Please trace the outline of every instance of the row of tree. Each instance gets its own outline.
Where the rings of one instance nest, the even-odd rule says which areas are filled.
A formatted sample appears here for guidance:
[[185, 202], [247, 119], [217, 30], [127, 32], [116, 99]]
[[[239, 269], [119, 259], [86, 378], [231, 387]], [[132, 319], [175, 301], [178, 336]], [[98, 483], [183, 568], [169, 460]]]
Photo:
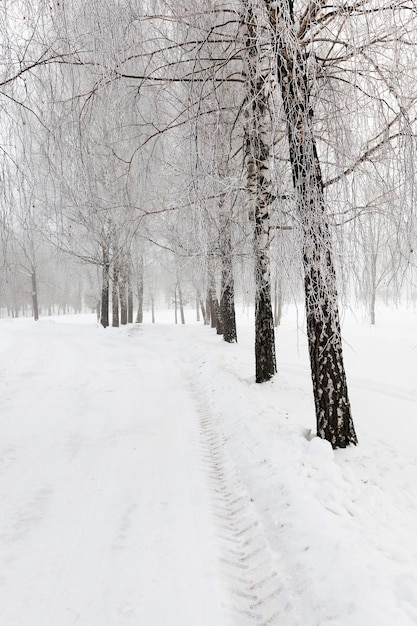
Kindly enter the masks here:
[[204, 316], [228, 342], [236, 342], [235, 290], [243, 291], [250, 269], [255, 305], [255, 354], [257, 383], [267, 381], [277, 372], [274, 330], [285, 289], [298, 293], [303, 285], [318, 434], [339, 448], [356, 442], [343, 363], [338, 296], [352, 288], [367, 298], [373, 324], [377, 291], [389, 287], [396, 295], [413, 275], [415, 122], [416, 118], [416, 6], [414, 0], [298, 0], [249, 0], [178, 2], [125, 0], [81, 2], [4, 0], [1, 9], [1, 169], [4, 272], [23, 271], [30, 281], [34, 312], [37, 316], [38, 273], [45, 262], [66, 256], [93, 269], [87, 281], [100, 280], [100, 318], [103, 326], [142, 320], [144, 277], [148, 275], [152, 307], [161, 281], [170, 273], [181, 310], [185, 281]]

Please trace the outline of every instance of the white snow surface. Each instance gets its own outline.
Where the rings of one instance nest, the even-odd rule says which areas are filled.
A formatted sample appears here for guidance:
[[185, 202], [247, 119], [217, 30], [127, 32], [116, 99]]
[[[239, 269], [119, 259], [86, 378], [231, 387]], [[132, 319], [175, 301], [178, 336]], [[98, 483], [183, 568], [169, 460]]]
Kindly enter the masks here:
[[253, 314], [247, 311], [238, 317], [239, 344], [228, 345], [209, 328], [191, 321], [195, 314], [189, 311], [186, 326], [174, 326], [171, 312], [160, 323], [101, 329], [92, 315], [0, 321], [0, 626], [416, 626], [417, 618], [417, 316], [411, 309], [381, 310], [375, 329], [350, 314], [344, 320], [345, 357], [351, 401], [359, 446], [333, 451], [328, 443], [314, 436], [314, 413], [305, 334], [300, 312], [290, 306], [277, 333], [278, 374], [267, 385], [254, 383]]

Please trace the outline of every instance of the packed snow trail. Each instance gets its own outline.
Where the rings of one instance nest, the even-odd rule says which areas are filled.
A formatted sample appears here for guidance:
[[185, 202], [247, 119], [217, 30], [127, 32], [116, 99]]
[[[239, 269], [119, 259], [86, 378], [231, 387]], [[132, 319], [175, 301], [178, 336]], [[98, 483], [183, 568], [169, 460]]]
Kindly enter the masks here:
[[216, 541], [208, 482], [201, 456], [199, 424], [193, 399], [176, 356], [167, 344], [139, 340], [140, 328], [130, 338], [127, 329], [97, 329], [93, 324], [68, 327], [44, 320], [38, 324], [20, 320], [3, 328], [2, 375], [4, 383], [0, 391], [0, 623], [6, 626], [222, 626], [229, 622], [224, 609], [224, 591], [219, 583]]

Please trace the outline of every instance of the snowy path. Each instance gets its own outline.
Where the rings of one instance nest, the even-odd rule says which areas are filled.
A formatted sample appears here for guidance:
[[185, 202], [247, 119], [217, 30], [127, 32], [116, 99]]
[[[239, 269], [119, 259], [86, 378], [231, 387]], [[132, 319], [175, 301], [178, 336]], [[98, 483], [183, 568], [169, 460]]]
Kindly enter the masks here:
[[37, 325], [26, 320], [8, 324], [2, 342], [3, 384], [0, 403], [0, 496], [2, 503], [0, 518], [0, 623], [9, 626], [222, 626], [238, 624], [242, 626], [294, 625], [300, 622], [295, 618], [250, 494], [241, 484], [232, 461], [227, 455], [222, 435], [217, 430], [204, 389], [194, 382], [193, 364], [184, 359], [178, 337], [171, 327], [98, 330], [94, 324], [73, 326], [44, 321]]
[[[101, 332], [81, 325], [61, 336], [62, 325], [44, 322], [36, 328], [27, 322], [16, 323], [14, 336], [6, 335], [11, 345], [2, 354], [3, 385], [1, 390], [0, 477], [0, 559], [0, 623], [9, 626], [120, 626], [124, 625], [185, 626], [227, 624], [218, 582], [216, 544], [208, 481], [204, 465], [195, 405], [176, 357], [166, 344], [141, 342], [118, 331]], [[42, 334], [43, 353], [35, 349], [41, 344], [35, 334]]]
[[417, 622], [417, 483], [415, 399], [417, 328], [414, 314], [389, 314], [380, 329], [348, 326], [350, 348], [346, 353], [360, 446], [336, 451], [312, 434], [314, 419], [306, 350], [290, 317], [279, 330], [280, 372], [269, 384], [256, 385], [253, 374], [253, 324], [242, 319], [238, 344], [229, 346], [203, 325], [176, 326], [162, 324], [102, 330], [92, 316], [54, 320], [0, 320], [0, 626], [365, 626], [415, 626]]

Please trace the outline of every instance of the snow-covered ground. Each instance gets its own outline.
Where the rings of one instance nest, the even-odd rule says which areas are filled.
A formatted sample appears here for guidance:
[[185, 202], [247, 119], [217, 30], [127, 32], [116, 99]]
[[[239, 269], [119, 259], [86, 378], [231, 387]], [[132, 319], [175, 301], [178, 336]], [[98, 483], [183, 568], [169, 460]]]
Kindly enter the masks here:
[[0, 626], [416, 626], [417, 617], [417, 316], [412, 310], [381, 310], [375, 329], [349, 314], [344, 321], [345, 355], [351, 401], [360, 446], [334, 452], [327, 443], [314, 437], [314, 415], [302, 313], [290, 306], [277, 333], [278, 375], [262, 387], [254, 382], [252, 313], [242, 313], [238, 319], [239, 344], [227, 346], [211, 329], [190, 321], [195, 316], [189, 311], [186, 326], [173, 326], [171, 313], [159, 323], [103, 330], [91, 316], [0, 321]]

